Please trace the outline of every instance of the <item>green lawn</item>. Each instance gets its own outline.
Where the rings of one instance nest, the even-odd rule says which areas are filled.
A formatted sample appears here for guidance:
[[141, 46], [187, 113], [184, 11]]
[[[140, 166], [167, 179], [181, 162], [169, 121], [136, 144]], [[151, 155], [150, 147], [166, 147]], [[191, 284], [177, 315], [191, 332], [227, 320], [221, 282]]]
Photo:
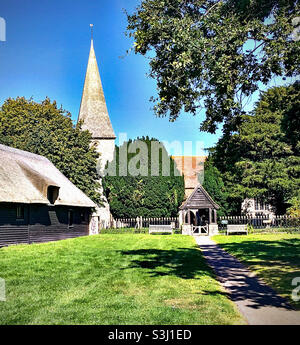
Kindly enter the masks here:
[[43, 244], [13, 246], [0, 249], [0, 276], [6, 279], [7, 302], [0, 302], [0, 324], [233, 324], [244, 323], [232, 302], [228, 300], [211, 271], [205, 263], [201, 253], [192, 237], [177, 235], [169, 236], [134, 234], [114, 235], [106, 234]]
[[267, 234], [269, 235], [256, 234], [252, 235], [243, 235], [239, 236], [235, 235], [225, 236], [214, 236], [214, 240], [224, 249], [239, 259], [247, 265], [263, 279], [270, 286], [281, 295], [289, 299], [296, 309], [300, 310], [300, 301], [296, 302], [291, 299], [291, 292], [296, 287], [291, 285], [294, 277], [300, 277], [300, 234]]

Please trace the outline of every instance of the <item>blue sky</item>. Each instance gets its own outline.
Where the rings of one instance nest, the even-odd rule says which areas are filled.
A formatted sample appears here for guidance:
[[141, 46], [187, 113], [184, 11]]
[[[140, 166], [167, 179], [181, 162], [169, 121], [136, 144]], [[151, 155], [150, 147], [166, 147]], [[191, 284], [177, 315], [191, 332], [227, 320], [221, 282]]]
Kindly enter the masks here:
[[192, 141], [192, 149], [184, 151], [186, 155], [204, 153], [196, 151], [196, 142], [202, 141], [204, 147], [214, 146], [220, 134], [220, 130], [216, 135], [199, 132], [199, 126], [204, 117], [203, 113], [196, 116], [184, 113], [175, 123], [170, 123], [167, 118], [156, 118], [151, 110], [152, 104], [149, 100], [151, 96], [156, 95], [156, 82], [146, 77], [148, 70], [148, 60], [143, 57], [132, 54], [126, 56], [126, 50], [132, 46], [133, 42], [125, 36], [126, 24], [126, 15], [122, 12], [124, 8], [131, 13], [138, 4], [139, 0], [0, 0], [0, 16], [6, 20], [6, 42], [0, 42], [0, 105], [9, 97], [14, 98], [18, 96], [32, 97], [36, 101], [41, 101], [47, 96], [71, 112], [73, 121], [77, 120], [88, 57], [90, 44], [90, 23], [94, 23], [94, 45], [110, 117], [116, 134], [127, 133], [128, 138], [146, 135], [170, 142], [176, 140], [181, 142]]

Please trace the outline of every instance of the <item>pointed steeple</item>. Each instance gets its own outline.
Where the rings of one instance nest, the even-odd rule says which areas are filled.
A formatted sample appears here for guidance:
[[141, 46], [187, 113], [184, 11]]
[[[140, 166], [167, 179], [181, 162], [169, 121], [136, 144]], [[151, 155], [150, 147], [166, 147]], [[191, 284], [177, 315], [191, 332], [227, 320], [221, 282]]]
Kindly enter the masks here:
[[112, 127], [107, 109], [106, 103], [103, 90], [95, 53], [93, 43], [93, 37], [91, 43], [89, 58], [86, 74], [78, 121], [83, 120], [82, 130], [87, 130], [91, 133], [93, 139], [115, 139], [116, 137]]

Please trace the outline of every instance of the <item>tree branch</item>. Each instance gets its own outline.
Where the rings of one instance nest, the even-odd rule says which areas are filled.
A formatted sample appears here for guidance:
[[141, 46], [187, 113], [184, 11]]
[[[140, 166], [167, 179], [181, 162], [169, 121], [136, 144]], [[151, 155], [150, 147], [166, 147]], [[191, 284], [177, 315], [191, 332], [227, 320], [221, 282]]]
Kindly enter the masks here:
[[203, 15], [206, 16], [207, 16], [210, 11], [217, 5], [222, 1], [219, 1], [217, 2], [207, 10], [207, 12]]

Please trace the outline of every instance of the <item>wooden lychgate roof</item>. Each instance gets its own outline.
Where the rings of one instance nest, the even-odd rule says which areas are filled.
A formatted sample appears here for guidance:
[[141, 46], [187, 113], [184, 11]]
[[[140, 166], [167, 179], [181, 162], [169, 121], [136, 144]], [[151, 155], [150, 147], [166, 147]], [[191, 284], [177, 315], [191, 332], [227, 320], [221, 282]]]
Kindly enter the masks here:
[[210, 195], [208, 193], [201, 184], [198, 184], [195, 188], [191, 195], [188, 198], [182, 205], [179, 209], [198, 209], [209, 208], [218, 209], [220, 208], [218, 204], [214, 202]]

